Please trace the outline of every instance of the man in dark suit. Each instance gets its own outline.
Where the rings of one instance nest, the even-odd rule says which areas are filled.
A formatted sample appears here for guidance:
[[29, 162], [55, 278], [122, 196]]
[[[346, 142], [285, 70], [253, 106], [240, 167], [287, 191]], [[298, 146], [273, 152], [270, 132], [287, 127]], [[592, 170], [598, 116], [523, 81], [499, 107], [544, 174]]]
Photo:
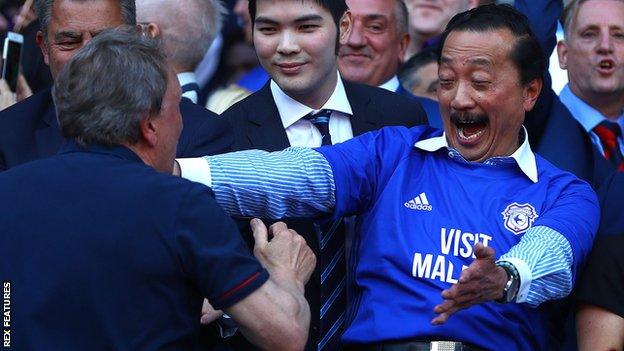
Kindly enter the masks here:
[[[591, 184], [596, 189], [604, 182], [611, 172], [611, 167], [594, 148], [590, 139], [580, 123], [578, 123], [567, 108], [560, 100], [551, 87], [551, 78], [547, 71], [544, 74], [544, 87], [533, 110], [527, 113], [525, 122], [529, 135], [530, 143], [536, 152], [561, 169], [568, 171]], [[561, 14], [563, 6], [561, 0], [528, 1], [524, 0], [517, 0], [514, 4], [515, 8], [527, 16], [531, 23], [532, 29], [539, 41], [546, 59], [555, 47], [557, 22]]]
[[[38, 33], [37, 40], [54, 79], [58, 75], [64, 64], [95, 35], [104, 29], [124, 24], [134, 25], [136, 21], [134, 0], [100, 0], [92, 1], [70, 0], [56, 0], [54, 1], [36, 1], [36, 10], [43, 31]], [[55, 153], [63, 142], [59, 129], [50, 90], [45, 90], [5, 110], [0, 113], [0, 171], [33, 160], [50, 156]], [[220, 153], [228, 151], [231, 145], [229, 126], [210, 112], [184, 98], [180, 104], [185, 128], [182, 133], [177, 155], [195, 156]], [[93, 82], [93, 84], [101, 84], [102, 88], [106, 89], [106, 82]]]
[[[234, 126], [234, 150], [259, 149], [270, 151], [281, 150], [290, 146], [304, 146], [317, 147], [323, 144], [342, 142], [360, 134], [390, 125], [412, 126], [426, 123], [425, 113], [415, 100], [374, 87], [343, 81], [338, 73], [336, 49], [338, 36], [347, 33], [351, 22], [350, 16], [342, 17], [346, 9], [345, 1], [327, 0], [294, 0], [273, 2], [266, 0], [253, 1], [249, 3], [251, 17], [254, 21], [253, 37], [256, 51], [262, 65], [272, 78], [262, 89], [234, 105], [221, 115]], [[344, 318], [338, 318], [345, 308], [344, 285], [338, 284], [345, 275], [328, 268], [333, 261], [333, 267], [345, 268], [344, 247], [345, 229], [341, 223], [335, 223], [339, 231], [329, 223], [314, 222], [308, 218], [289, 221], [293, 227], [304, 236], [319, 258], [319, 267], [306, 288], [306, 297], [311, 304], [312, 321], [307, 350], [337, 350]], [[328, 233], [336, 233], [331, 238], [337, 240], [334, 251], [328, 252]]]
[[221, 31], [223, 16], [227, 11], [218, 0], [187, 0], [182, 5], [179, 1], [171, 0], [136, 0], [137, 14], [137, 22], [142, 25], [146, 33], [161, 40], [167, 56], [176, 73], [182, 89], [183, 96], [197, 104], [200, 90], [195, 72], [214, 40]]
[[[310, 310], [303, 296], [303, 287], [314, 267], [314, 256], [301, 237], [282, 224], [272, 226], [273, 237], [269, 242], [266, 227], [258, 220], [253, 221], [257, 260], [248, 252], [233, 223], [216, 204], [209, 188], [171, 175], [177, 141], [183, 126], [178, 105], [181, 98], [179, 83], [155, 41], [137, 35], [131, 27], [129, 31], [111, 30], [103, 32], [70, 60], [57, 78], [54, 93], [61, 130], [68, 141], [57, 155], [13, 168], [0, 174], [0, 274], [5, 282], [5, 296], [11, 295], [11, 334], [14, 348], [24, 350], [202, 350], [198, 343], [201, 303], [206, 295], [216, 307], [225, 310], [243, 327], [247, 336], [263, 349], [301, 349], [306, 341]], [[91, 83], [105, 78], [108, 84], [105, 90]]]
[[402, 87], [397, 77], [398, 69], [404, 58], [410, 39], [408, 32], [408, 13], [404, 0], [348, 0], [347, 4], [352, 15], [353, 25], [348, 35], [341, 37], [339, 55], [339, 66], [341, 74], [346, 80], [383, 88], [411, 98], [417, 100], [427, 113], [430, 125], [438, 127], [442, 126], [438, 103], [430, 99], [414, 95]]

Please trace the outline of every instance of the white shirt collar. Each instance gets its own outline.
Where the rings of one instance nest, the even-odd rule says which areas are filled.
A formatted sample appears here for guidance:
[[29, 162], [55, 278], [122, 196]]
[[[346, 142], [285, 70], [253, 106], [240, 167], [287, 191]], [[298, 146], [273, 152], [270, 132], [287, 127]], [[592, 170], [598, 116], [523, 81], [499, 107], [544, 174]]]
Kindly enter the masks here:
[[[192, 83], [197, 83], [196, 78], [196, 74], [193, 72], [181, 72], [183, 73], [178, 73], [177, 76], [180, 86], [184, 86], [184, 85]], [[193, 91], [189, 91], [182, 94], [182, 97], [185, 97], [189, 99], [194, 103], [197, 103], [198, 97], [197, 92]]]
[[379, 88], [382, 88], [392, 92], [396, 92], [396, 91], [399, 87], [400, 83], [398, 78], [396, 75], [391, 78], [391, 79], [379, 86]]
[[[538, 183], [538, 174], [535, 156], [530, 147], [528, 140], [528, 134], [526, 128], [523, 126], [525, 137], [523, 142], [515, 152], [508, 157], [514, 160], [525, 175], [534, 183]], [[432, 152], [436, 151], [442, 148], [450, 148], [444, 132], [443, 135], [439, 137], [435, 137], [419, 141], [415, 143], [415, 147], [425, 151]]]
[[179, 82], [181, 86], [191, 83], [197, 83], [196, 78], [196, 76], [194, 72], [181, 72], [183, 73], [178, 73], [177, 76]]
[[[270, 84], [271, 91], [283, 125], [285, 129], [289, 127], [302, 118], [315, 110], [290, 97], [271, 79]], [[330, 109], [350, 116], [353, 115], [340, 74], [338, 73], [336, 86], [333, 93], [325, 104], [320, 109]]]

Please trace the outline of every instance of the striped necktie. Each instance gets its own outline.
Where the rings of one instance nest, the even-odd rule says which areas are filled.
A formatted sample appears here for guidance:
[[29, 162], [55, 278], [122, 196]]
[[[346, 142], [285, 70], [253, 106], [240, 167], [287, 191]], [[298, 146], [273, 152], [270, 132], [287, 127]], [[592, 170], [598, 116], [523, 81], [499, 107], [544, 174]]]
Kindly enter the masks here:
[[603, 147], [605, 158], [611, 162], [615, 166], [618, 171], [624, 171], [624, 158], [621, 152], [620, 145], [618, 140], [622, 134], [620, 127], [617, 123], [606, 120], [602, 120], [593, 130], [600, 139]]
[[305, 116], [304, 118], [310, 121], [320, 132], [322, 137], [322, 141], [321, 145], [332, 145], [331, 136], [329, 130], [329, 122], [332, 110], [327, 109], [318, 111], [314, 111]]
[[189, 83], [182, 86], [181, 85], [182, 95], [185, 97], [189, 99], [194, 103], [197, 103], [198, 98], [199, 94], [200, 88], [198, 84], [193, 82], [194, 83]]
[[[342, 334], [344, 325], [346, 301], [345, 278], [345, 227], [344, 222], [342, 218], [335, 220], [315, 221], [315, 226], [319, 240], [319, 267], [321, 275], [321, 294], [320, 298], [321, 304], [319, 330], [318, 351], [325, 351], [340, 350], [340, 338]], [[322, 137], [322, 145], [333, 145], [329, 131], [329, 121], [332, 110], [325, 110], [315, 111], [304, 117], [318, 129]]]

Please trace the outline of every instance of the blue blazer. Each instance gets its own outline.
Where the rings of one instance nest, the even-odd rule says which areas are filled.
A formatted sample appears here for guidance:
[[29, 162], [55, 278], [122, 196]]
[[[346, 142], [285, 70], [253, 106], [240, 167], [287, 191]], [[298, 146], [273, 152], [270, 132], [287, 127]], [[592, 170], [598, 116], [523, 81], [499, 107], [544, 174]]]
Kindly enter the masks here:
[[[59, 128], [50, 88], [37, 94], [0, 112], [0, 171], [10, 168], [23, 163], [51, 156], [57, 152], [64, 141]], [[212, 112], [200, 106], [193, 104], [190, 100], [183, 98], [180, 104], [180, 108], [184, 126], [178, 144], [177, 157], [197, 157], [228, 152], [232, 144], [232, 138], [229, 125]]]

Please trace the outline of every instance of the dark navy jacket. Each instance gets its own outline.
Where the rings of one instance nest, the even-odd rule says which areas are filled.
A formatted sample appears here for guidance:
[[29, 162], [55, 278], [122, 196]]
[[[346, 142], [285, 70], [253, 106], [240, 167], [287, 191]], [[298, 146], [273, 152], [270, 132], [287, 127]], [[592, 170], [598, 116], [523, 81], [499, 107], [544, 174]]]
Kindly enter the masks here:
[[70, 141], [58, 155], [25, 164], [0, 173], [0, 278], [11, 283], [11, 309], [12, 345], [15, 350], [198, 350], [202, 296], [208, 297], [216, 309], [230, 306], [257, 289], [268, 277], [267, 273], [249, 253], [238, 233], [235, 225], [216, 203], [208, 187], [158, 172], [143, 163], [135, 153], [123, 147], [107, 148], [94, 146], [84, 151]]

